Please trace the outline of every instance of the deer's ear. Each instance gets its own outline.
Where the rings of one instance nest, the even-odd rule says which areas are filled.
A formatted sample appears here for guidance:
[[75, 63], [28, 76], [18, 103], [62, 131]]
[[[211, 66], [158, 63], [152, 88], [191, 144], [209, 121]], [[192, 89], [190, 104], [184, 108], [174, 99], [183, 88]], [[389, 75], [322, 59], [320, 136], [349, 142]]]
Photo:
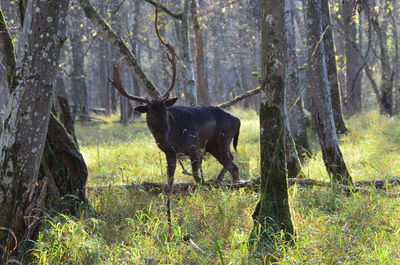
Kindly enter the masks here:
[[164, 104], [168, 107], [169, 107], [175, 104], [178, 98], [176, 97], [174, 98], [168, 99], [164, 101]]
[[146, 105], [143, 105], [136, 107], [134, 110], [140, 113], [146, 113], [148, 110], [148, 106]]

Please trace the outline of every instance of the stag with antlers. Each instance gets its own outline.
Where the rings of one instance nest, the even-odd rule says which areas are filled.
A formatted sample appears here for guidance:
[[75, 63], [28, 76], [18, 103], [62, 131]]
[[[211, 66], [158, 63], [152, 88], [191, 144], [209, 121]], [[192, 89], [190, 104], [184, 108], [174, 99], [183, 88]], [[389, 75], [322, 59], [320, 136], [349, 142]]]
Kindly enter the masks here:
[[217, 177], [217, 181], [222, 181], [226, 172], [230, 172], [234, 181], [239, 182], [241, 181], [238, 168], [233, 161], [233, 156], [230, 149], [230, 145], [233, 139], [233, 145], [235, 149], [237, 148], [240, 126], [240, 119], [220, 108], [216, 107], [199, 107], [174, 106], [177, 100], [177, 97], [170, 98], [170, 93], [174, 87], [176, 75], [176, 56], [171, 47], [169, 59], [172, 64], [173, 75], [171, 85], [159, 99], [150, 100], [142, 97], [131, 95], [126, 91], [123, 85], [120, 73], [120, 65], [114, 65], [114, 80], [110, 80], [115, 88], [126, 98], [142, 103], [143, 105], [136, 107], [135, 110], [141, 113], [146, 113], [147, 124], [158, 146], [166, 154], [168, 181], [172, 187], [176, 166], [177, 158], [183, 155], [189, 156], [192, 167], [192, 175], [197, 183], [204, 182], [203, 178], [199, 176], [199, 169], [201, 166], [202, 160], [201, 149], [210, 153], [222, 164], [223, 168]]

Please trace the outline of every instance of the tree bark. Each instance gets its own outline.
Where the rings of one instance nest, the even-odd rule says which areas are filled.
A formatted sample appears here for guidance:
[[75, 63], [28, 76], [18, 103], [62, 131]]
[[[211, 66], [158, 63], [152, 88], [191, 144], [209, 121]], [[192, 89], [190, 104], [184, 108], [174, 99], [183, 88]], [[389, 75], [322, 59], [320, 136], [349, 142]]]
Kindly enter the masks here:
[[0, 53], [3, 58], [3, 62], [2, 66], [4, 66], [7, 74], [7, 78], [8, 86], [10, 91], [14, 91], [18, 83], [15, 77], [16, 71], [16, 56], [14, 51], [14, 47], [4, 16], [3, 12], [0, 7]]
[[[61, 48], [65, 39], [66, 16], [69, 1], [65, 0], [54, 1], [32, 0], [28, 5], [22, 38], [20, 42], [23, 47], [23, 51], [21, 63], [16, 69], [20, 69], [18, 85], [11, 95], [9, 107], [7, 111], [5, 127], [0, 148], [0, 207], [1, 211], [0, 218], [0, 226], [13, 230], [19, 242], [27, 235], [22, 227], [27, 228], [30, 223], [24, 217], [34, 214], [43, 203], [43, 196], [29, 196], [40, 190], [40, 194], [45, 194], [47, 189], [46, 180], [37, 184], [38, 174], [45, 142], [53, 99], [55, 76]], [[15, 243], [7, 244], [8, 233], [3, 230], [0, 233], [0, 245], [5, 247], [4, 255], [12, 248]], [[47, 33], [42, 33], [45, 28]]]
[[379, 57], [381, 64], [381, 107], [382, 105], [381, 114], [392, 115], [393, 111], [393, 73], [391, 68], [390, 63], [389, 53], [387, 49], [387, 38], [386, 33], [387, 27], [382, 28], [377, 19], [373, 18], [370, 21], [376, 33], [378, 38], [379, 48], [380, 52]]
[[72, 66], [73, 67], [72, 74], [72, 80], [71, 80], [74, 98], [74, 116], [78, 116], [79, 120], [89, 120], [89, 104], [88, 89], [86, 84], [86, 80], [84, 68], [84, 53], [83, 44], [81, 41], [81, 34], [71, 33], [71, 42]]
[[331, 22], [331, 17], [329, 7], [329, 0], [322, 0], [322, 20], [323, 24], [322, 28], [325, 32], [323, 42], [325, 51], [325, 55], [327, 67], [328, 79], [330, 87], [331, 98], [333, 111], [333, 114], [337, 132], [339, 134], [345, 134], [348, 130], [345, 124], [342, 112], [342, 108], [340, 91], [339, 86], [337, 70], [334, 45], [333, 40], [333, 34]]
[[296, 177], [299, 170], [299, 166], [297, 162], [297, 156], [301, 159], [310, 154], [311, 152], [306, 131], [305, 120], [301, 97], [298, 73], [298, 57], [296, 53], [296, 39], [292, 36], [295, 36], [294, 7], [290, 1], [286, 1], [285, 4], [286, 41], [286, 49], [285, 82], [286, 98], [288, 113], [288, 118], [290, 125], [292, 139], [288, 138], [288, 144], [293, 146], [293, 140], [295, 145], [295, 150], [292, 150], [290, 155], [293, 159], [288, 162], [288, 173], [289, 177]]
[[344, 24], [343, 26], [345, 35], [346, 71], [346, 83], [347, 83], [346, 87], [347, 91], [345, 103], [346, 115], [351, 116], [362, 111], [361, 96], [361, 73], [360, 69], [362, 66], [362, 61], [360, 56], [355, 49], [352, 42], [356, 43], [357, 37], [357, 29], [355, 24], [353, 20], [353, 5], [349, 2], [345, 2], [343, 5], [343, 18]]
[[188, 18], [189, 6], [189, 0], [184, 0], [183, 13], [181, 26], [182, 46], [183, 56], [183, 61], [186, 74], [185, 87], [185, 98], [187, 97], [189, 105], [193, 106], [197, 105], [198, 101], [196, 82], [195, 81], [192, 61], [191, 57], [189, 31], [189, 22]]
[[284, 9], [284, 1], [278, 0], [262, 0], [262, 7], [263, 14], [262, 23], [262, 74], [264, 82], [261, 87], [260, 126], [261, 179], [260, 194], [260, 200], [257, 205], [253, 214], [254, 227], [251, 236], [250, 240], [254, 240], [259, 234], [259, 247], [273, 247], [271, 233], [284, 232], [284, 239], [291, 240], [294, 233], [293, 224], [291, 218], [289, 206], [285, 165], [285, 143], [284, 136], [285, 132], [284, 111], [285, 51], [286, 49], [285, 30]]
[[198, 85], [199, 97], [199, 101], [200, 105], [208, 106], [210, 105], [209, 98], [209, 94], [207, 82], [206, 77], [206, 73], [205, 68], [206, 70], [205, 61], [204, 48], [201, 29], [197, 12], [197, 5], [196, 0], [191, 0], [190, 8], [193, 27], [195, 32], [195, 50], [196, 70]]
[[308, 58], [309, 58], [308, 69], [308, 86], [310, 91], [312, 91], [313, 107], [312, 115], [313, 121], [317, 129], [324, 162], [328, 173], [333, 182], [346, 185], [354, 185], [345, 163], [339, 145], [336, 129], [333, 117], [331, 98], [324, 54], [324, 45], [323, 40], [321, 6], [323, 0], [307, 0], [307, 41], [309, 49]]

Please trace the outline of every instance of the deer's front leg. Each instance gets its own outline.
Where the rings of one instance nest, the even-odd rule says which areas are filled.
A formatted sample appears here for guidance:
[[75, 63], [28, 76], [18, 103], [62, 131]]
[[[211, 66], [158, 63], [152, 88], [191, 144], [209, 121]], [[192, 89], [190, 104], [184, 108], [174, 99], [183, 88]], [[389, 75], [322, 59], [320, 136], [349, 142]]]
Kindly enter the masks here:
[[173, 191], [172, 190], [174, 179], [174, 175], [176, 167], [177, 158], [175, 153], [166, 153], [167, 164], [167, 168], [168, 182], [167, 194], [169, 194]]

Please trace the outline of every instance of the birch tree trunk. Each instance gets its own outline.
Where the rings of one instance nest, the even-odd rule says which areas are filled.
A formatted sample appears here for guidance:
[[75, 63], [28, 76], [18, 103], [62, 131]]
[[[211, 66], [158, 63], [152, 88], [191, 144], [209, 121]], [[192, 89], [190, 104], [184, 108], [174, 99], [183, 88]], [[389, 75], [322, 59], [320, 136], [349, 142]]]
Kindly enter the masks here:
[[312, 115], [313, 121], [317, 129], [322, 152], [323, 158], [327, 171], [333, 182], [346, 185], [353, 185], [351, 177], [348, 171], [341, 152], [339, 146], [335, 123], [334, 123], [332, 106], [324, 52], [324, 43], [321, 39], [323, 34], [322, 29], [322, 21], [321, 8], [322, 0], [307, 0], [307, 21], [306, 25], [307, 29], [307, 43], [309, 48], [308, 59], [309, 57], [308, 70], [308, 87], [312, 94], [312, 102], [313, 106]]
[[294, 231], [289, 208], [286, 173], [285, 166], [285, 145], [284, 136], [285, 132], [284, 93], [285, 69], [285, 52], [286, 48], [285, 31], [284, 8], [285, 1], [279, 0], [262, 0], [262, 7], [263, 14], [262, 21], [262, 76], [265, 81], [261, 88], [260, 125], [261, 180], [260, 193], [260, 199], [253, 214], [254, 226], [251, 237], [252, 241], [259, 234], [259, 247], [273, 247], [271, 233], [283, 232], [287, 240], [291, 239]]
[[[0, 145], [0, 226], [12, 230], [19, 240], [35, 232], [24, 230], [31, 225], [32, 221], [24, 217], [34, 215], [34, 211], [40, 210], [44, 203], [41, 197], [30, 196], [38, 190], [46, 189], [48, 185], [48, 179], [38, 184], [37, 179], [43, 152], [50, 116], [50, 112], [53, 102], [55, 77], [61, 48], [65, 39], [66, 18], [69, 0], [33, 0], [28, 3], [21, 43], [22, 59], [18, 69], [18, 85], [11, 95], [9, 106], [7, 110], [5, 126]], [[5, 253], [15, 246], [15, 242], [11, 241], [7, 242], [8, 233], [4, 229], [0, 233], [0, 245], [4, 246], [3, 260]]]

